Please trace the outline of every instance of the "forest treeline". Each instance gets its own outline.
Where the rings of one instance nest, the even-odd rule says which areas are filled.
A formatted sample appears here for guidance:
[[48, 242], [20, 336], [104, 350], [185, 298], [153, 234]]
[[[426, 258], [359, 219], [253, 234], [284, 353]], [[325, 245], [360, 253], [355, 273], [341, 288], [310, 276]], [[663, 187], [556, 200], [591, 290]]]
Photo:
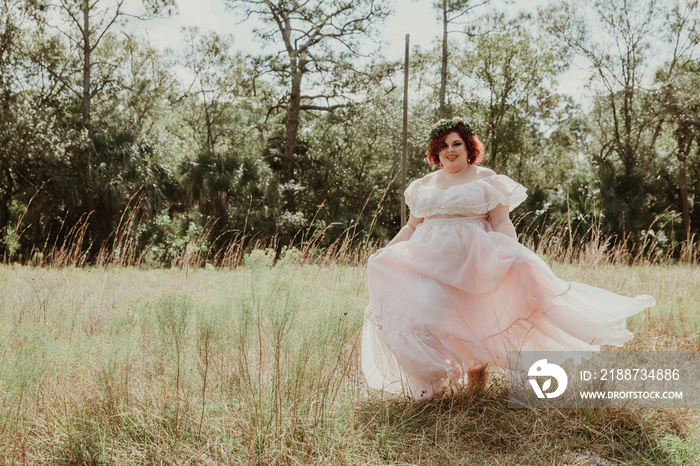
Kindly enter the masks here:
[[[58, 252], [76, 254], [71, 263], [89, 263], [130, 253], [128, 262], [168, 265], [194, 251], [208, 262], [221, 263], [222, 252], [257, 241], [271, 241], [280, 247], [315, 238], [315, 246], [324, 247], [344, 236], [354, 241], [380, 242], [396, 233], [400, 225], [403, 106], [403, 65], [372, 51], [390, 9], [411, 7], [408, 3], [383, 0], [222, 0], [242, 18], [256, 18], [261, 51], [235, 52], [236, 24], [231, 24], [231, 36], [193, 28], [183, 30], [184, 50], [160, 50], [133, 24], [174, 14], [176, 0], [0, 0], [0, 256], [6, 262], [58, 262]], [[697, 248], [700, 223], [700, 111], [699, 6], [697, 0], [640, 0], [554, 1], [533, 13], [518, 12], [517, 5], [501, 10], [487, 0], [437, 0], [432, 7], [445, 28], [430, 50], [414, 48], [409, 55], [408, 180], [431, 171], [424, 159], [428, 127], [439, 117], [464, 116], [488, 148], [484, 165], [527, 185], [530, 196], [514, 215], [531, 242], [550, 236], [536, 233], [557, 224], [562, 240], [579, 243], [595, 232], [635, 252], [657, 252], [676, 259]], [[561, 91], [574, 72], [587, 84], [587, 100]]]

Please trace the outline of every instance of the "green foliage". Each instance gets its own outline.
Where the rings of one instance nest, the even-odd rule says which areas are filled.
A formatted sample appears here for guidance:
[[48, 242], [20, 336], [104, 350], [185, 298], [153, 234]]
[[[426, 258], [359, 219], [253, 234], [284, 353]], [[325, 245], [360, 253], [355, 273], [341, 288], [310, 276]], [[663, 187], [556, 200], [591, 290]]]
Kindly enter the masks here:
[[202, 220], [201, 215], [197, 212], [188, 211], [183, 213], [162, 211], [155, 216], [152, 222], [139, 224], [137, 235], [138, 242], [147, 248], [143, 255], [143, 262], [151, 266], [158, 267], [177, 265], [179, 261], [189, 253], [205, 253], [208, 248], [208, 236], [204, 228], [205, 224]]
[[189, 294], [173, 291], [169, 291], [161, 295], [155, 302], [155, 315], [161, 339], [171, 357], [172, 357], [179, 363], [182, 357], [186, 341], [191, 318], [193, 314], [193, 302], [192, 298]]
[[457, 88], [465, 103], [469, 118], [475, 122], [477, 133], [484, 142], [487, 149], [486, 164], [499, 172], [509, 173], [520, 179], [531, 179], [530, 171], [537, 171], [541, 165], [536, 157], [540, 150], [540, 140], [544, 138], [543, 129], [558, 120], [556, 113], [566, 101], [552, 90], [558, 75], [568, 66], [563, 48], [538, 32], [537, 23], [528, 16], [507, 17], [504, 13], [491, 13], [482, 17], [474, 33], [477, 37], [466, 44], [466, 48], [457, 60], [457, 68], [465, 70], [465, 74]]
[[246, 266], [254, 270], [259, 270], [271, 267], [273, 265], [275, 256], [274, 251], [271, 249], [259, 250], [261, 249], [255, 249], [245, 256], [244, 262]]
[[[364, 38], [374, 33], [388, 12], [386, 2], [362, 2], [346, 9], [346, 2], [287, 4], [276, 13], [257, 0], [228, 2], [243, 12], [270, 19], [287, 16], [297, 25], [298, 45], [273, 56], [248, 55], [234, 51], [233, 37], [192, 28], [182, 31], [188, 47], [180, 53], [159, 50], [142, 34], [124, 33], [131, 10], [116, 10], [114, 3], [100, 2], [89, 9], [90, 75], [86, 76], [77, 22], [57, 20], [82, 15], [78, 4], [3, 0], [0, 27], [0, 257], [7, 261], [64, 264], [102, 263], [109, 260], [156, 266], [211, 262], [237, 265], [254, 244], [272, 244], [278, 256], [283, 247], [332, 248], [386, 241], [399, 229], [401, 201], [400, 167], [402, 112], [401, 65], [377, 56], [359, 58], [368, 49]], [[546, 229], [549, 221], [570, 231], [573, 244], [594, 225], [635, 252], [661, 247], [665, 256], [688, 259], [700, 227], [700, 155], [698, 132], [697, 2], [622, 5], [618, 0], [609, 0], [589, 6], [561, 0], [541, 9], [536, 16], [479, 8], [467, 1], [433, 2], [434, 7], [448, 9], [450, 26], [445, 108], [440, 110], [442, 49], [412, 50], [409, 87], [408, 181], [431, 171], [424, 161], [424, 139], [439, 110], [466, 118], [488, 149], [484, 164], [527, 185], [531, 197], [517, 213], [533, 231]], [[572, 63], [580, 64], [589, 64], [592, 97], [584, 109], [560, 85]], [[138, 2], [139, 15], [167, 14], [171, 1]], [[324, 18], [335, 10], [348, 27], [338, 36]], [[261, 40], [279, 40], [281, 32], [272, 21], [259, 31]], [[599, 22], [604, 34], [591, 35], [592, 18]], [[659, 56], [663, 65], [651, 70], [651, 54]], [[304, 32], [320, 26], [316, 37]], [[295, 108], [290, 97], [300, 95]]]

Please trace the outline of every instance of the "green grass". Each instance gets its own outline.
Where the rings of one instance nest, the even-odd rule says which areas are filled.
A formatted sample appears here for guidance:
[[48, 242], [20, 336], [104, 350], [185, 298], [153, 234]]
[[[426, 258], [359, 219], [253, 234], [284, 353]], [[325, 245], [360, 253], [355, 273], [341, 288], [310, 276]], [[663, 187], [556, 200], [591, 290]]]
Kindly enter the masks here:
[[[368, 391], [359, 368], [359, 339], [367, 296], [365, 271], [363, 267], [298, 265], [293, 255], [270, 268], [271, 256], [255, 250], [244, 267], [234, 269], [146, 270], [116, 267], [51, 269], [14, 266], [0, 266], [0, 464], [543, 464], [642, 464], [690, 464], [700, 456], [700, 422], [696, 410], [509, 410], [505, 383], [494, 377], [484, 395], [476, 397], [467, 392], [422, 403]], [[659, 304], [648, 313], [630, 318], [629, 325], [636, 337], [624, 347], [631, 350], [700, 350], [700, 268], [688, 266], [580, 266], [552, 264], [557, 275], [627, 294], [654, 294]]]

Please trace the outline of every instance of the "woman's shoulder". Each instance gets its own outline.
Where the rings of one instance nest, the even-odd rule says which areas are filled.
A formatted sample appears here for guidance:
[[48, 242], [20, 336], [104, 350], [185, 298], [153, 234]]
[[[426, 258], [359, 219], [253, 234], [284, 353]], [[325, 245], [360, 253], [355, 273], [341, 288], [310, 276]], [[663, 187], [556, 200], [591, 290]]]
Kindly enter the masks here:
[[484, 180], [481, 184], [484, 188], [488, 198], [492, 200], [493, 207], [499, 204], [507, 205], [511, 211], [523, 202], [527, 197], [526, 188], [506, 175], [496, 173], [492, 170], [484, 169], [482, 179]]
[[412, 198], [419, 186], [423, 184], [423, 180], [427, 177], [421, 177], [419, 178], [413, 179], [407, 186], [404, 192], [405, 196], [408, 198]]
[[497, 173], [491, 169], [483, 167], [476, 167], [477, 169], [476, 174], [476, 178], [479, 179], [497, 175]]
[[409, 183], [409, 187], [414, 186], [421, 185], [425, 185], [429, 184], [431, 179], [434, 178], [437, 172], [432, 172], [420, 177], [416, 178], [411, 181], [411, 183]]
[[427, 182], [434, 178], [438, 173], [438, 171], [434, 171], [427, 174], [422, 177], [416, 179], [416, 181], [423, 182]]

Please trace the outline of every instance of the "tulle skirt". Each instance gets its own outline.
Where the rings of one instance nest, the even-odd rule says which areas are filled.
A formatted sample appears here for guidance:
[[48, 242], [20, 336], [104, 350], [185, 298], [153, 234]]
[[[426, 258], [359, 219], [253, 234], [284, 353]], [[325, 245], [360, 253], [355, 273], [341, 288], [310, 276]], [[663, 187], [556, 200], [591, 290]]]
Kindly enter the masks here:
[[632, 337], [625, 324], [625, 319], [656, 303], [653, 297], [644, 295], [630, 298], [584, 284], [564, 281], [555, 276], [545, 262], [528, 249], [508, 236], [493, 231], [485, 216], [436, 219], [428, 218], [418, 226], [411, 239], [380, 250], [370, 257], [368, 264], [369, 301], [362, 339], [362, 369], [370, 387], [395, 393], [404, 393], [416, 399], [426, 399], [446, 389], [463, 387], [466, 371], [486, 365], [507, 368], [508, 351], [596, 351], [601, 344], [620, 346]]

